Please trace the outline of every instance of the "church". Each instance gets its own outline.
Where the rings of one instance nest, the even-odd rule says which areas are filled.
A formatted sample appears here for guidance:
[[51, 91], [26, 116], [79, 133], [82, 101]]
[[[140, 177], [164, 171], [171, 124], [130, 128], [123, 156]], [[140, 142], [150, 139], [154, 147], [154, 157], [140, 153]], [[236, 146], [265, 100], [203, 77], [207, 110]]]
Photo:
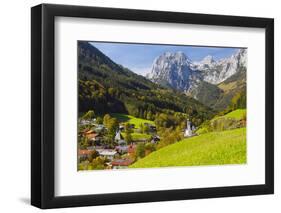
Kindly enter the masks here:
[[196, 135], [192, 132], [196, 129], [195, 128], [189, 120], [187, 118], [187, 125], [185, 130], [184, 131], [184, 137], [190, 137]]

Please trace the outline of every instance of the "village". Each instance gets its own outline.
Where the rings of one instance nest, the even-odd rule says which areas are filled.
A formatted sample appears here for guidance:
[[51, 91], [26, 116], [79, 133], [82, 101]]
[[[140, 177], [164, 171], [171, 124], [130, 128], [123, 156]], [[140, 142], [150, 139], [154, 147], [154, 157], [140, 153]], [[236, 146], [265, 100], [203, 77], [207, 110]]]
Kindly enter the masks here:
[[[148, 122], [141, 123], [137, 125], [129, 122], [118, 122], [114, 128], [105, 122], [101, 122], [99, 118], [93, 118], [87, 119], [83, 118], [79, 118], [78, 123], [79, 130], [78, 135], [78, 170], [88, 170], [111, 169], [122, 169], [127, 168], [139, 159], [147, 155], [156, 150], [157, 145], [161, 139], [157, 133], [157, 129], [154, 123]], [[195, 127], [187, 120], [186, 128], [182, 132], [183, 137], [190, 137], [194, 136]], [[116, 121], [108, 115], [109, 121]]]

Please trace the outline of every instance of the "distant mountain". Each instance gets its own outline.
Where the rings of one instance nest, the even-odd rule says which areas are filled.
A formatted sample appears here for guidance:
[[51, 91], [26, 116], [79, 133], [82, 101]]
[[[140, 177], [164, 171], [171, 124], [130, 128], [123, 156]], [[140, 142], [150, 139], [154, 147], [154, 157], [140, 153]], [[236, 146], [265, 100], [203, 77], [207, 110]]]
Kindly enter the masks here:
[[196, 70], [192, 69], [192, 63], [190, 59], [182, 52], [178, 52], [174, 53], [167, 52], [155, 59], [152, 68], [151, 73], [147, 77], [154, 82], [164, 86], [169, 86], [169, 87], [183, 91], [188, 91], [188, 89], [194, 87], [196, 83], [197, 78], [201, 78], [199, 74]]
[[229, 58], [221, 59], [217, 61], [214, 60], [212, 56], [206, 56], [202, 61], [193, 63], [195, 64], [194, 69], [196, 69], [200, 71], [204, 81], [205, 81], [212, 84], [218, 84], [222, 82], [234, 74], [238, 71], [240, 67], [246, 67], [247, 59], [247, 50], [245, 49], [241, 49], [238, 51], [230, 57]]
[[[82, 42], [78, 42], [78, 55], [79, 101], [79, 112], [84, 112], [91, 109], [92, 110], [99, 114], [111, 113], [116, 112], [129, 114], [134, 116], [153, 120], [158, 113], [180, 113], [192, 116], [192, 119], [199, 124], [201, 122], [212, 115], [213, 111], [196, 100], [187, 96], [181, 92], [155, 83], [142, 76], [138, 75], [121, 65], [117, 64], [99, 50], [89, 43], [81, 41]], [[178, 60], [184, 63], [189, 59], [185, 58], [180, 59], [180, 54]], [[183, 69], [186, 69], [185, 65], [183, 65]]]
[[209, 55], [199, 62], [192, 62], [184, 53], [180, 52], [173, 53], [167, 52], [161, 55], [154, 60], [151, 71], [147, 76], [148, 79], [160, 85], [172, 88], [181, 91], [206, 105], [216, 109], [222, 109], [229, 104], [231, 99], [234, 94], [233, 91], [237, 91], [237, 89], [241, 89], [241, 87], [233, 88], [231, 93], [224, 94], [225, 90], [218, 86], [225, 81], [236, 74], [246, 80], [246, 76], [239, 70], [245, 70], [247, 61], [247, 49], [241, 49], [230, 57], [216, 61], [213, 57]]

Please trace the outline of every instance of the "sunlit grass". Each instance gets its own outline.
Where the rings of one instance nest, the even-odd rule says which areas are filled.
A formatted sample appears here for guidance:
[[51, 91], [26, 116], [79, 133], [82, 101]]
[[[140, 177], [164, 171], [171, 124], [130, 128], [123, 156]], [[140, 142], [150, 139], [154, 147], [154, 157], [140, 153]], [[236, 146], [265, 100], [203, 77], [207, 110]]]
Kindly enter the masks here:
[[134, 168], [144, 168], [159, 167], [182, 166], [216, 165], [231, 164], [246, 164], [246, 128], [241, 128], [239, 129], [231, 130], [219, 132], [214, 132], [208, 133], [183, 140], [174, 144], [170, 145], [152, 153], [144, 158], [139, 160], [134, 164], [129, 167]]
[[149, 123], [154, 125], [154, 122], [149, 120], [144, 119], [135, 117], [134, 116], [118, 113], [113, 113], [110, 115], [116, 118], [121, 122], [133, 124], [135, 125], [135, 128], [139, 128], [140, 126], [140, 124]]

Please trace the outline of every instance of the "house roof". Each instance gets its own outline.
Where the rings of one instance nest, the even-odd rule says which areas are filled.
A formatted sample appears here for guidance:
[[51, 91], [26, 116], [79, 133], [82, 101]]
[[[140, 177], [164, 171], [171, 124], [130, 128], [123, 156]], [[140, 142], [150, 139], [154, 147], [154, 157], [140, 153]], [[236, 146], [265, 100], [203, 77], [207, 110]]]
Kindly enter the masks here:
[[121, 139], [122, 140], [118, 140], [118, 144], [120, 145], [121, 144], [127, 144], [125, 140]]
[[86, 135], [94, 133], [94, 130], [91, 129], [85, 132]]
[[117, 146], [116, 145], [115, 150], [119, 151], [117, 150], [128, 150], [128, 146]]
[[128, 148], [128, 153], [133, 153], [135, 150], [136, 146], [134, 145], [129, 145]]
[[94, 139], [100, 134], [96, 133], [90, 133], [92, 134], [88, 134], [85, 136], [89, 139]]
[[99, 153], [100, 155], [107, 156], [112, 156], [118, 153], [116, 152], [118, 151], [116, 151], [112, 149], [96, 149]]
[[79, 131], [84, 134], [91, 129], [88, 128], [86, 128], [84, 129]]
[[91, 150], [83, 150], [79, 149], [78, 151], [78, 155], [87, 155], [91, 153], [93, 151]]
[[111, 162], [112, 166], [128, 166], [132, 164], [133, 162], [133, 160], [129, 159], [117, 159]]
[[121, 131], [118, 131], [115, 136], [115, 140], [122, 140], [123, 138], [122, 134], [121, 136]]

